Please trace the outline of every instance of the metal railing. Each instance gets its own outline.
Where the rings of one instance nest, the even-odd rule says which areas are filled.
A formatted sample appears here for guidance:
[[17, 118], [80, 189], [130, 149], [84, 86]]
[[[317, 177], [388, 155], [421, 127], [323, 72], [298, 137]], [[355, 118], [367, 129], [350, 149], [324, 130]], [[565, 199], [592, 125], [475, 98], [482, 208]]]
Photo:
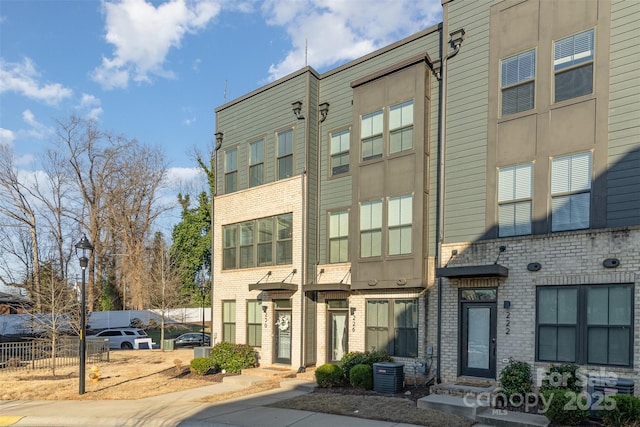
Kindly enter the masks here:
[[[5, 370], [35, 369], [52, 368], [55, 362], [56, 367], [79, 365], [79, 337], [59, 337], [56, 341], [55, 352], [51, 340], [37, 339], [20, 342], [10, 342], [0, 343], [0, 371]], [[109, 361], [109, 340], [96, 340], [90, 339], [86, 341], [87, 345], [86, 359], [87, 363], [93, 363]]]

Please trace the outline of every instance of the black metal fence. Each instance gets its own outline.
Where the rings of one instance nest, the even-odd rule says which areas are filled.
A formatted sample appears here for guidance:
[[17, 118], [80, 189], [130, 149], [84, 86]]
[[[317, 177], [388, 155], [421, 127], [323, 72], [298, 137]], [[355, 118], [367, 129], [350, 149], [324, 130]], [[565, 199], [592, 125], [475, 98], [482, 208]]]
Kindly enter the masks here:
[[[54, 350], [52, 340], [36, 339], [20, 342], [8, 342], [0, 343], [0, 370], [11, 370], [52, 368], [55, 362], [56, 367], [79, 365], [79, 337], [66, 337], [58, 337]], [[109, 361], [109, 342], [102, 340], [87, 340], [86, 363], [93, 363]]]

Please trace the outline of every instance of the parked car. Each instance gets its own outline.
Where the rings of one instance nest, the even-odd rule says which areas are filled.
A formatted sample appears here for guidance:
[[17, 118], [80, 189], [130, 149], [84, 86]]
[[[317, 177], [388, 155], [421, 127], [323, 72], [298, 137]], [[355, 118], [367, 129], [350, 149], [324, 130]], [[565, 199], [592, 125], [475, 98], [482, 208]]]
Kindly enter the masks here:
[[135, 328], [109, 328], [92, 335], [87, 335], [87, 339], [109, 339], [109, 349], [133, 349], [135, 339], [140, 338], [149, 338], [144, 330]]
[[[202, 341], [202, 333], [192, 332], [194, 333], [186, 333], [179, 336], [175, 339], [174, 344], [177, 347], [203, 346]], [[210, 346], [210, 337], [207, 333], [204, 336], [204, 346]]]

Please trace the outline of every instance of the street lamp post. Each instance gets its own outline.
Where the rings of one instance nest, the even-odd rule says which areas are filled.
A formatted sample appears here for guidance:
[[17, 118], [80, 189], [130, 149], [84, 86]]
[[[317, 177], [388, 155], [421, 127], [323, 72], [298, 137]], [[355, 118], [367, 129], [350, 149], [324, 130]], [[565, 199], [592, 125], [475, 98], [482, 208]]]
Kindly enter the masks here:
[[80, 241], [75, 245], [76, 250], [76, 254], [79, 258], [79, 261], [82, 272], [81, 295], [81, 317], [79, 348], [80, 352], [79, 356], [80, 360], [79, 383], [79, 394], [82, 395], [85, 391], [85, 376], [86, 354], [86, 293], [85, 289], [86, 271], [93, 247], [85, 235], [84, 234]]

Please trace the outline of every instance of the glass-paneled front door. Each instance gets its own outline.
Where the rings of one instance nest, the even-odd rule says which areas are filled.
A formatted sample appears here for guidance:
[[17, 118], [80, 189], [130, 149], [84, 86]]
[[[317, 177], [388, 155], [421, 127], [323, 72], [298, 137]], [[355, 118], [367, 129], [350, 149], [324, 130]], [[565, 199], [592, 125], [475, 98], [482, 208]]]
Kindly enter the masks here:
[[496, 370], [496, 313], [497, 309], [496, 302], [478, 300], [474, 301], [466, 301], [462, 300], [460, 305], [461, 313], [460, 374], [464, 376], [471, 376], [491, 378], [495, 378]]

